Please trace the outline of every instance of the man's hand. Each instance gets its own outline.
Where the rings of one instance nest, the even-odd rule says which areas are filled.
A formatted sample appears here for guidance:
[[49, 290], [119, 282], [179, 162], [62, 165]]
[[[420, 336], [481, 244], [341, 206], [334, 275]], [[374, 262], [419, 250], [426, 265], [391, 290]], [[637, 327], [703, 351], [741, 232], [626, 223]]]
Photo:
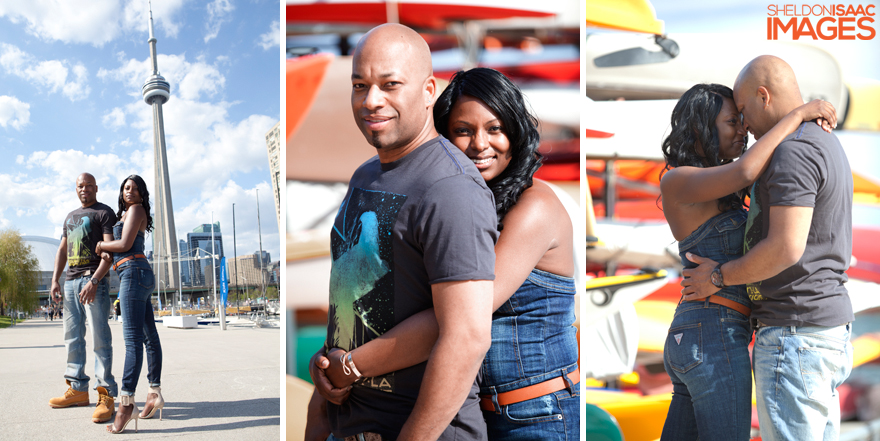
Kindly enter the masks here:
[[721, 290], [712, 283], [710, 277], [717, 264], [715, 261], [695, 255], [691, 253], [686, 253], [686, 257], [692, 262], [699, 264], [697, 268], [683, 269], [682, 274], [683, 278], [681, 282], [683, 288], [681, 291], [684, 301], [692, 301], [704, 299]]
[[80, 302], [84, 305], [87, 305], [93, 302], [96, 294], [96, 286], [88, 280], [79, 295]]
[[59, 303], [63, 302], [63, 296], [60, 285], [57, 280], [53, 280], [51, 284], [51, 295], [53, 303]]
[[309, 364], [309, 372], [316, 390], [324, 399], [335, 404], [340, 405], [347, 399], [351, 391], [351, 386], [347, 386], [342, 388], [335, 388], [326, 375], [324, 369], [330, 368], [330, 361], [324, 353], [324, 348], [321, 348], [312, 358]]
[[350, 387], [357, 379], [357, 376], [352, 372], [348, 375], [344, 373], [343, 363], [340, 358], [346, 353], [344, 350], [337, 348], [333, 348], [327, 353], [327, 357], [329, 360], [329, 367], [324, 369], [324, 373], [334, 387], [341, 389]]

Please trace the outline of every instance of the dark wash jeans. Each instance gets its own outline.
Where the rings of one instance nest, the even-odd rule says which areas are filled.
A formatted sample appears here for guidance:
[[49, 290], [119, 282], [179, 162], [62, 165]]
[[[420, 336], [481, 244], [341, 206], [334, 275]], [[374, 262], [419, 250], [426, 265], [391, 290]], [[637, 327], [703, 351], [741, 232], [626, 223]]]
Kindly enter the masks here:
[[[748, 440], [751, 420], [751, 365], [748, 348], [752, 333], [748, 317], [732, 309], [703, 300], [679, 303], [664, 345], [664, 366], [673, 383], [673, 396], [662, 434], [661, 440]], [[743, 239], [747, 214], [744, 210], [729, 210], [708, 220], [679, 244], [679, 253], [684, 267], [696, 267], [684, 256], [688, 252], [722, 263], [738, 258], [743, 254]], [[751, 307], [744, 285], [723, 288], [717, 295]]]
[[677, 309], [665, 343], [664, 352], [664, 365], [673, 382], [673, 397], [662, 433], [661, 440], [724, 440], [739, 441], [748, 439], [751, 420], [751, 365], [748, 349], [751, 333], [748, 317], [732, 309], [705, 301], [697, 302], [682, 302]]
[[580, 382], [572, 383], [565, 375], [577, 369], [578, 350], [574, 320], [574, 295], [576, 291], [573, 279], [535, 269], [510, 299], [493, 314], [492, 344], [484, 360], [481, 371], [480, 392], [487, 395], [505, 392], [536, 384], [558, 377], [564, 378], [568, 388], [536, 398], [504, 406], [495, 405], [495, 412], [484, 411], [489, 439], [510, 441], [523, 440], [579, 440], [580, 414]]
[[142, 259], [136, 259], [126, 262], [117, 270], [120, 278], [119, 298], [123, 321], [123, 333], [125, 344], [125, 358], [121, 392], [122, 395], [134, 395], [143, 362], [143, 348], [146, 347], [148, 370], [147, 378], [151, 386], [156, 387], [160, 386], [162, 362], [162, 352], [150, 299], [155, 283], [154, 274], [148, 262]]

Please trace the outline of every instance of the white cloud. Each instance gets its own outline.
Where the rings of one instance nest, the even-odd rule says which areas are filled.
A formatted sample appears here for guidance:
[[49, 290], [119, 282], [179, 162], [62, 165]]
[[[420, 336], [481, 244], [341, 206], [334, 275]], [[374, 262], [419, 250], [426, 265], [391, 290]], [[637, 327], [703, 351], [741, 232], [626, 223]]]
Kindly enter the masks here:
[[[117, 188], [121, 180], [136, 170], [130, 161], [118, 155], [105, 153], [97, 154], [90, 154], [80, 150], [37, 151], [31, 154], [26, 160], [27, 164], [39, 169], [45, 169], [48, 175], [53, 176], [53, 181], [63, 183], [70, 182], [72, 195], [76, 177], [83, 172], [88, 172], [95, 176], [99, 188]], [[110, 200], [115, 200], [115, 196]]]
[[29, 82], [40, 89], [44, 89], [51, 93], [60, 92], [72, 101], [76, 101], [88, 97], [90, 89], [87, 83], [88, 72], [84, 65], [78, 62], [72, 62], [65, 60], [38, 60], [33, 56], [23, 51], [16, 46], [5, 43], [0, 43], [0, 66], [8, 73], [19, 77]]
[[[0, 1], [0, 17], [6, 17], [12, 22], [25, 24], [27, 32], [46, 41], [60, 41], [66, 43], [79, 43], [101, 46], [115, 39], [122, 33], [146, 33], [148, 24], [148, 12], [146, 2], [135, 0], [114, 0], [104, 1], [82, 0], [45, 0], [41, 1]], [[154, 21], [157, 27], [164, 29], [167, 36], [175, 37], [181, 25], [174, 20], [185, 0], [165, 0], [154, 5]]]
[[22, 155], [17, 155], [16, 158], [16, 163], [20, 165], [23, 165], [24, 163], [24, 156]]
[[119, 107], [115, 107], [109, 112], [103, 116], [102, 121], [104, 126], [111, 129], [115, 129], [125, 126], [125, 114], [123, 110]]
[[215, 0], [208, 4], [206, 8], [208, 13], [208, 19], [206, 25], [206, 34], [203, 41], [206, 43], [215, 38], [216, 38], [219, 33], [221, 25], [225, 22], [230, 21], [231, 12], [236, 8], [231, 4], [230, 0]]
[[[215, 65], [210, 65], [201, 60], [192, 63], [187, 61], [185, 55], [160, 55], [156, 58], [161, 73], [171, 85], [172, 100], [179, 98], [196, 100], [204, 96], [213, 96], [225, 88], [225, 78], [220, 72]], [[126, 61], [121, 61], [121, 66], [115, 69], [100, 68], [96, 76], [105, 81], [112, 80], [122, 82], [126, 89], [139, 91], [152, 68], [150, 58], [142, 60], [130, 59]], [[140, 95], [137, 91], [131, 95]]]
[[261, 35], [260, 36], [260, 40], [256, 43], [260, 46], [265, 50], [268, 50], [272, 48], [280, 45], [281, 38], [280, 23], [278, 20], [271, 22], [269, 31]]
[[10, 126], [18, 130], [20, 130], [29, 123], [30, 113], [30, 104], [22, 102], [14, 97], [4, 95], [0, 97], [0, 126], [6, 128]]

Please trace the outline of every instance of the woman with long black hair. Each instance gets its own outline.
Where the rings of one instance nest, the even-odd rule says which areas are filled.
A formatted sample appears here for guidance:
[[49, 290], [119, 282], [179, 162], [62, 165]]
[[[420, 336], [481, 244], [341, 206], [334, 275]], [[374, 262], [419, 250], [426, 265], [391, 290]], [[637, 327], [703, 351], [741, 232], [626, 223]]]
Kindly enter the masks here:
[[[138, 418], [151, 418], [158, 409], [161, 414], [165, 401], [161, 395], [160, 382], [162, 364], [162, 351], [155, 323], [150, 299], [155, 283], [154, 273], [144, 254], [145, 233], [153, 230], [153, 222], [150, 212], [149, 192], [143, 179], [137, 175], [131, 175], [124, 180], [120, 188], [117, 216], [119, 220], [113, 229], [114, 240], [109, 242], [99, 242], [96, 247], [96, 253], [113, 252], [114, 267], [120, 278], [119, 296], [123, 323], [123, 332], [126, 350], [119, 406], [114, 423], [106, 427], [111, 433], [121, 433], [130, 421], [134, 420], [136, 431]], [[135, 391], [143, 362], [143, 350], [146, 346], [149, 388], [144, 410], [139, 414], [134, 398]]]

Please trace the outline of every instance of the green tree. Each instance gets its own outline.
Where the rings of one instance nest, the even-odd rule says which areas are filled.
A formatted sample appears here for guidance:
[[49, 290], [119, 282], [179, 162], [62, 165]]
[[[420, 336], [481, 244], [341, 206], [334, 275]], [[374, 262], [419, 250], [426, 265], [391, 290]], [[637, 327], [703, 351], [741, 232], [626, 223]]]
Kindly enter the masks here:
[[37, 307], [39, 302], [36, 290], [39, 276], [39, 261], [33, 253], [31, 248], [22, 238], [19, 232], [13, 228], [0, 231], [0, 315], [6, 315], [6, 308], [23, 311], [32, 311]]
[[274, 286], [270, 286], [266, 288], [267, 298], [270, 299], [278, 299], [279, 297], [278, 288]]

